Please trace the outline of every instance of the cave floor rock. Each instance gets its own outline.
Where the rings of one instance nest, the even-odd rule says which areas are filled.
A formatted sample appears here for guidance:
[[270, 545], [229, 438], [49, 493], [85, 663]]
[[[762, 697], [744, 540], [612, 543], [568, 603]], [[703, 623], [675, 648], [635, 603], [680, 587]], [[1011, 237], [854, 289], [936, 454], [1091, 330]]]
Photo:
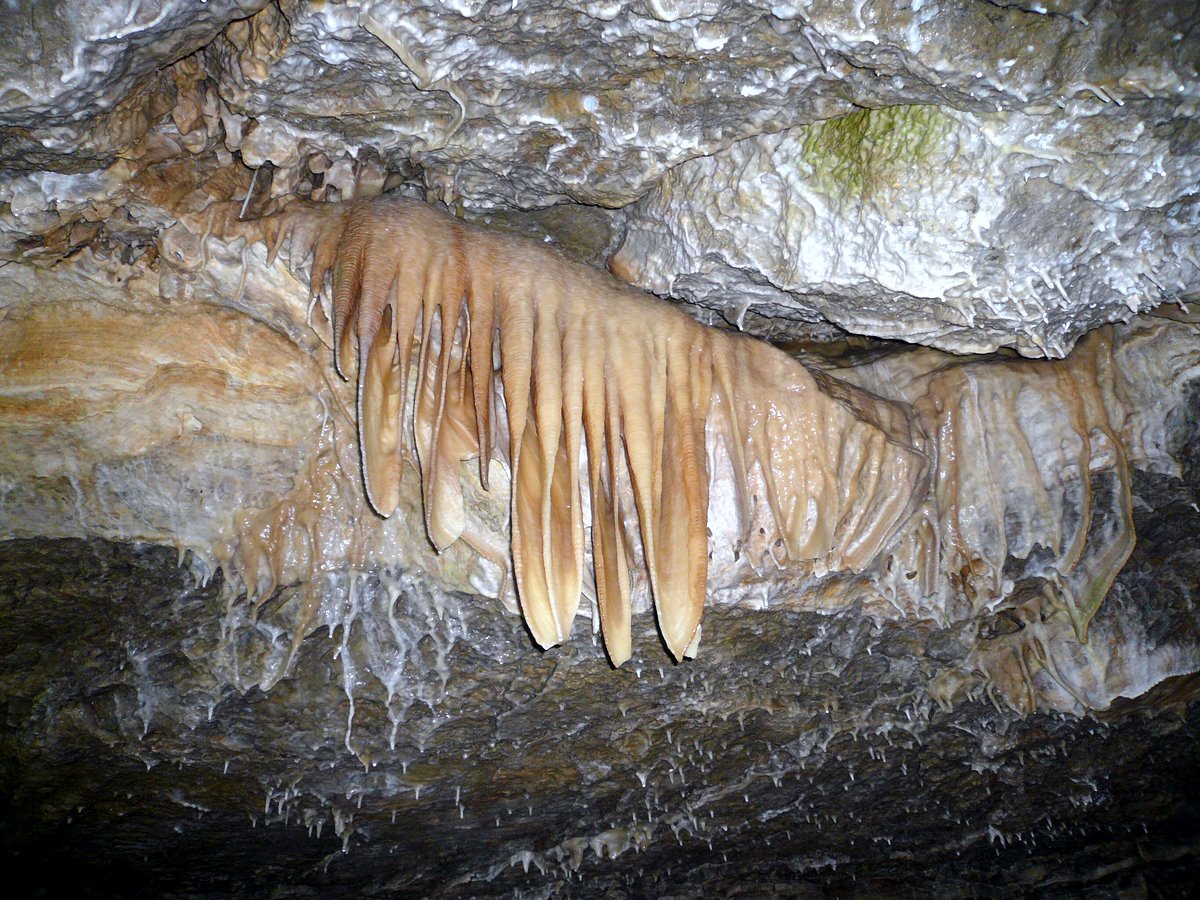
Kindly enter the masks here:
[[[6, 864], [47, 897], [70, 889], [78, 896], [532, 896], [1087, 895], [1184, 896], [1200, 887], [1200, 676], [1177, 676], [1100, 714], [1020, 716], [983, 696], [943, 711], [925, 693], [929, 675], [965, 652], [953, 635], [932, 627], [790, 611], [709, 610], [700, 657], [677, 666], [669, 663], [648, 618], [640, 618], [632, 662], [615, 671], [585, 628], [561, 649], [537, 653], [517, 620], [486, 600], [436, 591], [415, 575], [364, 576], [341, 625], [305, 638], [287, 675], [263, 691], [273, 648], [286, 639], [287, 589], [252, 617], [244, 601], [227, 610], [218, 577], [203, 588], [168, 548], [93, 541], [11, 541], [0, 544], [0, 828]], [[1148, 628], [1195, 631], [1199, 517], [1186, 483], [1140, 473], [1136, 482], [1140, 543], [1100, 615], [1119, 604], [1140, 603]]]

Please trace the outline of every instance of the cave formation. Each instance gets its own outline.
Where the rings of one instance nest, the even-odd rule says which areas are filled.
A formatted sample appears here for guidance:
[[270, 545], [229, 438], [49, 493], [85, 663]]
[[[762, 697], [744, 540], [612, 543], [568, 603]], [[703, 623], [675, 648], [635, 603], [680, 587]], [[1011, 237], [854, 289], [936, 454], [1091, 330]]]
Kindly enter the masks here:
[[105, 894], [564, 895], [1186, 891], [1196, 881], [1197, 579], [1197, 322], [1197, 13], [1165, 2], [1040, 11], [970, 2], [919, 10], [742, 4], [340, 5], [213, 3], [35, 5], [7, 10], [0, 154], [0, 604], [5, 710], [3, 829], [7, 858], [44, 890]]

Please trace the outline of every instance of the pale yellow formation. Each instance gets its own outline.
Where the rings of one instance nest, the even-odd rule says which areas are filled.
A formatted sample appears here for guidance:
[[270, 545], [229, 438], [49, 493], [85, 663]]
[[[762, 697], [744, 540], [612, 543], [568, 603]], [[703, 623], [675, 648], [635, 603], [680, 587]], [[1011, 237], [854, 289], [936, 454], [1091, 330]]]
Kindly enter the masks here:
[[[264, 507], [291, 486], [312, 442], [314, 416], [320, 418], [321, 369], [290, 341], [244, 315], [207, 305], [169, 312], [119, 307], [113, 302], [46, 302], [10, 306], [0, 326], [0, 532], [3, 537], [90, 537], [157, 542], [219, 558], [231, 506]], [[61, 291], [81, 292], [80, 282], [49, 271], [33, 282], [52, 296]], [[119, 298], [118, 287], [110, 294], [94, 291], [103, 300]]]
[[1083, 338], [1068, 359], [1028, 360], [1001, 356], [953, 357], [928, 349], [910, 350], [840, 372], [860, 384], [869, 384], [911, 407], [930, 443], [933, 461], [930, 491], [894, 552], [902, 570], [913, 573], [918, 597], [951, 619], [975, 616], [995, 608], [1014, 588], [1014, 581], [1033, 577], [1049, 579], [1048, 590], [1068, 619], [1079, 641], [1086, 640], [1087, 628], [1132, 549], [1135, 537], [1128, 462], [1122, 432], [1124, 407], [1119, 397], [1110, 330], [1104, 328]]
[[678, 659], [697, 638], [709, 574], [709, 453], [725, 454], [733, 470], [748, 554], [780, 564], [807, 562], [824, 571], [860, 570], [875, 560], [923, 492], [926, 462], [901, 408], [841, 383], [817, 379], [800, 363], [764, 343], [702, 326], [677, 309], [538, 244], [475, 228], [421, 203], [386, 199], [347, 205], [293, 204], [280, 215], [255, 223], [227, 222], [221, 230], [266, 239], [272, 259], [286, 242], [294, 264], [310, 258], [313, 296], [331, 287], [336, 365], [345, 378], [357, 375], [359, 431], [364, 479], [371, 505], [384, 517], [396, 510], [406, 449], [415, 449], [422, 473], [426, 530], [433, 545], [442, 550], [464, 535], [460, 462], [477, 457], [483, 485], [493, 456], [507, 460], [512, 479], [511, 550], [522, 613], [536, 642], [546, 648], [568, 637], [585, 581], [585, 533], [589, 527], [595, 589], [606, 648], [617, 665], [630, 656], [631, 570], [645, 566], [665, 644]]
[[[60, 301], [10, 309], [0, 335], [5, 384], [0, 394], [1, 474], [11, 485], [7, 534], [60, 522], [61, 532], [172, 540], [225, 568], [260, 602], [282, 585], [303, 585], [296, 641], [317, 622], [328, 572], [394, 564], [429, 568], [460, 588], [508, 596], [510, 565], [521, 610], [537, 643], [547, 647], [568, 637], [582, 595], [594, 598], [607, 649], [617, 664], [630, 656], [631, 613], [653, 598], [666, 644], [677, 658], [694, 650], [705, 602], [782, 602], [824, 609], [860, 602], [873, 613], [953, 621], [988, 615], [1036, 586], [1081, 639], [1133, 544], [1123, 389], [1113, 370], [1110, 335], [1094, 334], [1067, 360], [965, 359], [923, 350], [858, 358], [850, 365], [803, 363], [759, 341], [700, 326], [681, 311], [540, 245], [474, 228], [421, 203], [382, 200], [348, 205], [295, 203], [266, 220], [239, 221], [237, 203], [201, 212], [207, 233], [266, 241], [272, 259], [285, 246], [293, 263], [308, 266], [316, 318], [329, 309], [337, 367], [355, 380], [354, 390], [320, 377], [320, 361], [271, 329], [220, 309], [120, 312], [120, 287], [97, 306], [65, 302], [81, 290], [70, 272], [20, 270], [21, 279]], [[400, 484], [405, 461], [416, 460], [421, 491]], [[353, 483], [357, 452], [366, 492]]]
[[[934, 481], [939, 518], [940, 570], [950, 575], [950, 583], [973, 599], [976, 569], [986, 562], [986, 597], [976, 608], [1005, 595], [1001, 574], [1008, 558], [1029, 559], [1040, 545], [1053, 554], [1054, 590], [1080, 642], [1086, 641], [1087, 628], [1134, 545], [1130, 474], [1121, 437], [1111, 422], [1104, 398], [1112, 395], [1112, 336], [1107, 329], [1089, 335], [1066, 360], [997, 360], [988, 365], [945, 365], [925, 378], [926, 393], [915, 402], [918, 413], [938, 435], [939, 458]], [[1111, 483], [1098, 492], [1091, 482], [1101, 472], [1111, 473]], [[1055, 441], [1039, 440], [1038, 431], [1052, 430]]]

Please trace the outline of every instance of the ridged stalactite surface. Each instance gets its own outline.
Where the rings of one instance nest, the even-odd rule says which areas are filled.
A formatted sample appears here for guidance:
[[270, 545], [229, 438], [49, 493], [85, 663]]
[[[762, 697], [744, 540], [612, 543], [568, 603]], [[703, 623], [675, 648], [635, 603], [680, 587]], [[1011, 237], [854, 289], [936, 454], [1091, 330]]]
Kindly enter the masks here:
[[[438, 550], [453, 544], [466, 532], [459, 463], [478, 457], [479, 479], [486, 484], [493, 455], [502, 458], [511, 472], [511, 558], [524, 618], [540, 646], [560, 644], [569, 634], [583, 590], [596, 597], [607, 650], [618, 665], [630, 656], [631, 570], [642, 569], [648, 577], [663, 637], [677, 660], [695, 646], [708, 585], [710, 454], [721, 454], [733, 472], [740, 526], [759, 564], [809, 564], [823, 571], [860, 571], [874, 561], [921, 494], [928, 461], [900, 408], [848, 386], [828, 392], [800, 363], [762, 342], [701, 326], [679, 310], [538, 245], [478, 229], [416, 202], [381, 200], [344, 206], [294, 205], [276, 218], [252, 225], [225, 223], [226, 232], [257, 228], [274, 255], [286, 242], [293, 260], [312, 258], [310, 284], [315, 294], [330, 282], [337, 370], [348, 378], [357, 374], [359, 432], [365, 486], [374, 509], [386, 517], [397, 507], [405, 455], [420, 460], [428, 536]], [[585, 528], [590, 529], [591, 572], [586, 565]]]
[[1082, 340], [1070, 357], [1062, 360], [1023, 360], [1010, 356], [954, 357], [925, 349], [911, 349], [836, 370], [838, 375], [910, 407], [922, 430], [931, 436], [933, 463], [930, 489], [895, 550], [899, 570], [916, 582], [917, 613], [942, 621], [964, 620], [1019, 601], [1031, 588], [1060, 613], [1074, 641], [1086, 642], [1088, 627], [1136, 541], [1131, 496], [1132, 468], [1126, 432], [1141, 414], [1127, 402], [1128, 385], [1116, 369], [1113, 332], [1103, 328]]
[[[229, 205], [207, 215], [212, 232], [266, 242], [269, 262], [285, 247], [294, 266], [307, 264], [314, 316], [331, 318], [337, 368], [356, 384], [363, 480], [372, 506], [384, 517], [396, 510], [406, 458], [419, 463], [426, 533], [439, 552], [462, 541], [514, 575], [522, 613], [536, 642], [545, 648], [566, 640], [583, 596], [593, 600], [610, 658], [619, 664], [630, 656], [630, 614], [652, 596], [664, 640], [676, 659], [695, 653], [705, 601], [768, 602], [773, 598], [818, 608], [851, 590], [875, 613], [955, 622], [993, 610], [1021, 585], [1036, 583], [1079, 641], [1133, 545], [1128, 469], [1110, 335], [1094, 335], [1068, 360], [1032, 362], [999, 357], [958, 359], [927, 350], [889, 354], [840, 367], [809, 356], [804, 362], [758, 340], [700, 325], [681, 311], [541, 245], [466, 224], [425, 204], [388, 198], [350, 204], [295, 203], [265, 220], [241, 221]], [[486, 489], [507, 474], [510, 519], [502, 536], [473, 524], [464, 491]]]

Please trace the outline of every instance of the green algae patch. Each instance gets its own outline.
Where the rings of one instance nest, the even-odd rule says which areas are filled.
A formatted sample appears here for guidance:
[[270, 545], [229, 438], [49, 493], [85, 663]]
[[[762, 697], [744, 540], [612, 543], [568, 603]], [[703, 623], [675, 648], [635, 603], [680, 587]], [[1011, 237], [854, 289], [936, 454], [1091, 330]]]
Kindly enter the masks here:
[[872, 109], [864, 109], [806, 127], [802, 140], [802, 159], [810, 169], [814, 185], [824, 193], [839, 198], [868, 200], [902, 183], [905, 179], [913, 176], [935, 156], [952, 130], [955, 121], [937, 107], [928, 105], [904, 105]]

